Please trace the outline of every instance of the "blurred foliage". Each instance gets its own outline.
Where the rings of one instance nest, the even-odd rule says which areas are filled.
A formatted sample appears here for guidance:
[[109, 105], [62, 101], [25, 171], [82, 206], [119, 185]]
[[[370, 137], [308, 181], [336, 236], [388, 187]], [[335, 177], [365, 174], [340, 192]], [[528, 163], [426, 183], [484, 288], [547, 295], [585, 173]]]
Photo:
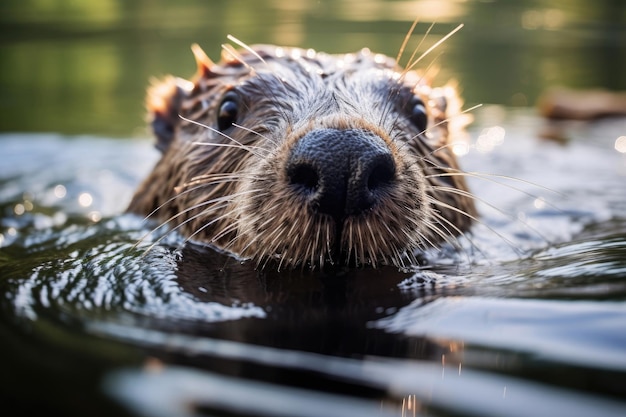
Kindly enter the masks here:
[[394, 56], [414, 17], [421, 17], [411, 45], [417, 45], [432, 22], [437, 23], [421, 47], [422, 51], [461, 22], [465, 28], [436, 51], [425, 65], [435, 58], [440, 69], [438, 80], [458, 79], [468, 104], [489, 103], [508, 105], [532, 105], [543, 89], [556, 84], [578, 87], [600, 87], [626, 90], [626, 8], [621, 0], [586, 1], [582, 0], [466, 1], [450, 0], [385, 1], [381, 0], [288, 0], [190, 0], [182, 2], [159, 0], [3, 0], [0, 6], [0, 131], [43, 131], [73, 134], [87, 133], [119, 136], [146, 135], [143, 119], [143, 95], [151, 77], [171, 73], [185, 77], [192, 74], [195, 66], [188, 46], [196, 41], [216, 60], [227, 34], [232, 34], [248, 43], [273, 43], [306, 47], [338, 53], [365, 47]]

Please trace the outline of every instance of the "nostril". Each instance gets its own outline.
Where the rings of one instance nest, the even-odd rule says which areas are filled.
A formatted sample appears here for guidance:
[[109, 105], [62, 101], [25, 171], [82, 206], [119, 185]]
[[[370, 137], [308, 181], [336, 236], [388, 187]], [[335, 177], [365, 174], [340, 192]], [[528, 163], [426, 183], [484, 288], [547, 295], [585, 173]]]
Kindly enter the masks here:
[[297, 188], [302, 192], [308, 194], [312, 194], [316, 192], [319, 186], [319, 176], [315, 168], [307, 164], [296, 164], [289, 169], [288, 172], [289, 183]]
[[310, 131], [296, 142], [291, 150], [286, 166], [286, 181], [293, 193], [303, 205], [314, 213], [331, 216], [339, 225], [349, 216], [356, 216], [371, 209], [391, 194], [396, 181], [396, 167], [394, 158], [384, 140], [373, 132], [356, 129], [339, 130], [335, 129], [320, 129]]
[[381, 190], [393, 183], [395, 176], [395, 164], [389, 155], [380, 155], [382, 156], [373, 166], [367, 180], [367, 187], [370, 192]]

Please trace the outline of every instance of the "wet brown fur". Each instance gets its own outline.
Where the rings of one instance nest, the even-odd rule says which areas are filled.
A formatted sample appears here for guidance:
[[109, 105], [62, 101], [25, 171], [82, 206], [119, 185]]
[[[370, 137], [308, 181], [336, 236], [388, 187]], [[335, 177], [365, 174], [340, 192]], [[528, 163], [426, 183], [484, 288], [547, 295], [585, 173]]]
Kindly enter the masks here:
[[[273, 258], [280, 268], [338, 262], [334, 248], [340, 247], [344, 262], [352, 264], [391, 264], [401, 266], [415, 261], [414, 254], [447, 241], [452, 242], [470, 228], [475, 215], [474, 205], [450, 145], [465, 122], [463, 115], [459, 115], [460, 101], [452, 87], [433, 88], [415, 71], [401, 69], [393, 59], [364, 50], [354, 54], [332, 55], [302, 49], [261, 45], [238, 51], [226, 49], [220, 62], [214, 64], [197, 45], [193, 47], [198, 65], [197, 74], [190, 82], [170, 77], [155, 85], [148, 91], [148, 106], [162, 158], [137, 191], [129, 207], [130, 211], [155, 218], [194, 241], [205, 242], [246, 258], [253, 258], [261, 267]], [[346, 218], [343, 227], [338, 229], [330, 217], [315, 213], [290, 189], [285, 166], [291, 147], [308, 132], [316, 128], [361, 129], [373, 132], [386, 142], [397, 167], [393, 185], [384, 199], [367, 212]], [[237, 124], [221, 133], [217, 130], [217, 113], [223, 97], [230, 91], [236, 91], [240, 101]], [[410, 122], [407, 108], [414, 96], [421, 98], [428, 113], [428, 130], [420, 131]]]

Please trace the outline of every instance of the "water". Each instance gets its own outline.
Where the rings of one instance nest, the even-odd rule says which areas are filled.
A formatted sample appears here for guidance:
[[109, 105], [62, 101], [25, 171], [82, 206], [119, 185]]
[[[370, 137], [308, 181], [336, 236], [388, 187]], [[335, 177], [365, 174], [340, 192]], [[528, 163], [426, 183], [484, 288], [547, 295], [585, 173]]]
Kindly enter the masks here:
[[625, 120], [609, 120], [588, 125], [570, 125], [572, 141], [564, 146], [535, 138], [544, 122], [529, 112], [488, 107], [478, 111], [470, 134], [476, 145], [485, 130], [506, 125], [504, 141], [487, 152], [476, 146], [460, 160], [467, 171], [497, 173], [502, 176], [478, 176], [469, 180], [473, 190], [485, 203], [480, 205], [482, 219], [461, 254], [433, 255], [429, 268], [411, 272], [360, 269], [329, 276], [320, 273], [256, 271], [249, 265], [199, 246], [179, 247], [180, 239], [170, 236], [149, 252], [134, 244], [151, 230], [139, 217], [121, 214], [135, 186], [158, 156], [149, 141], [11, 134], [0, 137], [6, 160], [1, 170], [3, 246], [0, 250], [1, 293], [4, 383], [14, 401], [30, 399], [24, 410], [50, 409], [62, 414], [201, 415], [413, 415], [552, 415], [623, 415], [626, 384], [626, 231], [625, 156], [612, 148], [616, 137], [626, 129]]
[[320, 2], [315, 6], [228, 2], [147, 8], [107, 0], [79, 10], [70, 2], [39, 11], [25, 2], [4, 2], [1, 55], [0, 218], [0, 399], [11, 415], [251, 416], [577, 415], [622, 416], [626, 407], [626, 155], [615, 150], [616, 138], [626, 135], [625, 119], [558, 125], [569, 142], [562, 144], [538, 139], [546, 124], [530, 107], [545, 86], [561, 82], [576, 87], [624, 88], [621, 29], [619, 2], [514, 3], [442, 2], [439, 8], [419, 7], [425, 14], [422, 33], [436, 17], [440, 36], [462, 20], [467, 27], [445, 47], [441, 78], [458, 77], [468, 106], [481, 102], [469, 131], [472, 147], [460, 161], [479, 200], [480, 221], [460, 250], [430, 254], [427, 267], [406, 272], [392, 268], [347, 270], [333, 273], [256, 271], [252, 266], [203, 247], [181, 244], [175, 235], [160, 239], [141, 218], [122, 213], [135, 188], [159, 157], [141, 127], [141, 101], [148, 76], [171, 72], [185, 76], [194, 70], [188, 44], [210, 38], [217, 47], [230, 32], [246, 40], [300, 44], [337, 52], [365, 46], [394, 55], [406, 28], [409, 3]]

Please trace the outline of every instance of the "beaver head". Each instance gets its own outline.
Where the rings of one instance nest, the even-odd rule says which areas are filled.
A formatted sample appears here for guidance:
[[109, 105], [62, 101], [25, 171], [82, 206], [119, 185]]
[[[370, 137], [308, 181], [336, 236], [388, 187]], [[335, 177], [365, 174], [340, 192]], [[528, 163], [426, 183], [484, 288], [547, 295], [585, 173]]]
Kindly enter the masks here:
[[308, 265], [319, 266], [329, 263], [402, 265], [415, 260], [415, 253], [459, 236], [470, 227], [474, 212], [473, 201], [459, 172], [451, 144], [453, 125], [458, 125], [458, 100], [452, 88], [432, 88], [416, 71], [400, 69], [394, 59], [365, 50], [353, 54], [331, 55], [308, 50], [262, 45], [241, 49], [226, 48], [219, 63], [212, 62], [197, 45], [193, 47], [199, 70], [191, 82], [170, 77], [148, 90], [148, 106], [162, 158], [137, 191], [128, 210], [154, 217], [195, 241], [205, 242], [263, 265], [274, 258], [280, 266]]

